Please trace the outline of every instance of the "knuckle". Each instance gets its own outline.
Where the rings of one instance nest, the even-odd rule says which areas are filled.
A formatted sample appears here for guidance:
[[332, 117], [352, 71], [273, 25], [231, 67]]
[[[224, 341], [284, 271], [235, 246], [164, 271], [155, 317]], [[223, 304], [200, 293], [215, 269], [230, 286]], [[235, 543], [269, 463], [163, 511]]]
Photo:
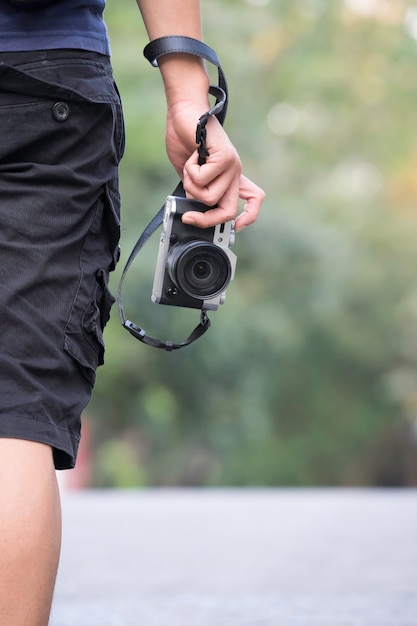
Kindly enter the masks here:
[[222, 221], [226, 222], [234, 219], [236, 215], [236, 212], [228, 210], [229, 211], [225, 211], [222, 216]]
[[211, 190], [204, 190], [202, 196], [202, 201], [209, 206], [213, 206], [212, 207], [216, 206], [217, 202], [218, 202], [218, 198], [215, 193], [210, 191]]
[[259, 187], [259, 191], [258, 196], [260, 201], [263, 202], [266, 196], [266, 194], [264, 190], [260, 188]]

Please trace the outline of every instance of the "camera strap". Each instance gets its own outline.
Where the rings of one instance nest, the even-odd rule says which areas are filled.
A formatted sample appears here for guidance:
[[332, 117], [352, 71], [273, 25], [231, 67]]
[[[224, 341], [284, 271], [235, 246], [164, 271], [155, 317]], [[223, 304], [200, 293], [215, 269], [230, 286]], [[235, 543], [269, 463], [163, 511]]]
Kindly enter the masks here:
[[[209, 93], [216, 98], [216, 104], [198, 119], [196, 131], [196, 140], [199, 165], [203, 165], [209, 155], [206, 144], [206, 124], [211, 116], [215, 115], [221, 124], [223, 125], [227, 109], [228, 92], [226, 79], [217, 55], [210, 47], [198, 40], [189, 37], [177, 36], [166, 36], [152, 41], [144, 48], [144, 55], [154, 68], [158, 66], [158, 58], [166, 54], [179, 53], [190, 54], [207, 60], [218, 68], [218, 86], [210, 86]], [[161, 226], [164, 216], [165, 207], [164, 204], [145, 228], [135, 245], [126, 263], [119, 282], [117, 300], [121, 322], [131, 335], [143, 343], [152, 347], [171, 351], [187, 346], [203, 335], [211, 325], [206, 311], [201, 309], [200, 322], [185, 340], [179, 343], [175, 343], [171, 341], [163, 341], [157, 338], [147, 335], [144, 329], [126, 318], [122, 303], [122, 287], [127, 273], [137, 255], [151, 235]], [[171, 195], [185, 197], [185, 192], [181, 180]]]

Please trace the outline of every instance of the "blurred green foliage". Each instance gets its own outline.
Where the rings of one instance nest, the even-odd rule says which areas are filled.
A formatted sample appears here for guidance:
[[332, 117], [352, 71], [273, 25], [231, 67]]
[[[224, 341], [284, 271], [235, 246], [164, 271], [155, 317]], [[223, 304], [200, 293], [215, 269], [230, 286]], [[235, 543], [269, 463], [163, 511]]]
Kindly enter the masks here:
[[[415, 108], [417, 100], [417, 6], [407, 1], [365, 0], [202, 0], [206, 42], [218, 51], [228, 77], [231, 96], [226, 128], [241, 153], [246, 173], [268, 192], [260, 220], [237, 237], [238, 275], [228, 289], [226, 304], [212, 315], [212, 329], [192, 346], [170, 354], [141, 345], [120, 327], [116, 308], [107, 330], [106, 366], [100, 370], [94, 398], [87, 412], [93, 427], [94, 484], [110, 486], [155, 485], [417, 485], [417, 141]], [[112, 43], [114, 72], [124, 101], [128, 145], [120, 173], [123, 202], [122, 260], [111, 281], [115, 292], [124, 262], [140, 233], [177, 181], [164, 150], [165, 105], [160, 77], [141, 56], [147, 37], [133, 0], [109, 1], [106, 16]], [[183, 339], [198, 321], [198, 312], [153, 305], [150, 298], [158, 239], [155, 235], [138, 257], [125, 284], [124, 301], [127, 316], [160, 338]]]

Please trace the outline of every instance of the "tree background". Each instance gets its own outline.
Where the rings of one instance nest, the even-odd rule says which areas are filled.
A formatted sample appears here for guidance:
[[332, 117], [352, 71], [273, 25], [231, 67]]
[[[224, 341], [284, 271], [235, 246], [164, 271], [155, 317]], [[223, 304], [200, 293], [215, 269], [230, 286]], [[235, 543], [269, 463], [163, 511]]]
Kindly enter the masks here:
[[[226, 304], [210, 315], [213, 326], [203, 338], [181, 351], [166, 353], [140, 344], [121, 328], [116, 308], [106, 331], [106, 366], [100, 369], [94, 397], [85, 415], [92, 429], [93, 484], [97, 486], [222, 485], [349, 485], [404, 486], [417, 485], [417, 222], [416, 218], [417, 174], [417, 4], [401, 0], [202, 0], [206, 42], [218, 52], [229, 81], [230, 102], [226, 128], [241, 154], [246, 174], [264, 188], [268, 196], [257, 223], [238, 235], [234, 249], [238, 257], [236, 280], [228, 287]], [[141, 56], [147, 38], [134, 1], [107, 2], [106, 17], [111, 40], [115, 75], [124, 103], [127, 145], [121, 171], [123, 210], [122, 259], [110, 283], [115, 293], [124, 263], [143, 228], [176, 185], [176, 175], [166, 157], [164, 145], [165, 104], [160, 76]], [[123, 298], [127, 316], [160, 338], [183, 339], [198, 321], [198, 312], [151, 304], [150, 297], [158, 240], [156, 234], [140, 253], [125, 283]]]

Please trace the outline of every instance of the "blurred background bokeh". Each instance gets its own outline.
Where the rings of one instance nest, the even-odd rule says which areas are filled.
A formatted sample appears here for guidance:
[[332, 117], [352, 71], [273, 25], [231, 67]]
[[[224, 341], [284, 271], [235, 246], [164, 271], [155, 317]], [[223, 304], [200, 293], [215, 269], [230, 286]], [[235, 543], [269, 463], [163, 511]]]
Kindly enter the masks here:
[[[162, 486], [416, 486], [417, 478], [417, 1], [383, 0], [202, 0], [206, 42], [218, 52], [229, 81], [230, 103], [226, 127], [241, 154], [246, 174], [264, 188], [268, 196], [257, 224], [238, 235], [234, 250], [238, 256], [237, 279], [228, 287], [226, 304], [211, 315], [212, 327], [204, 337], [186, 349], [168, 353], [143, 346], [121, 328], [116, 307], [106, 331], [106, 367], [100, 368], [94, 399], [86, 411], [84, 440], [80, 468], [87, 468], [83, 481], [97, 487]], [[106, 11], [116, 79], [124, 102], [128, 145], [120, 173], [123, 205], [122, 257], [111, 283], [115, 293], [124, 263], [143, 228], [176, 185], [176, 175], [166, 157], [164, 145], [165, 103], [159, 74], [141, 56], [147, 38], [134, 0], [110, 0]], [[123, 296], [127, 316], [162, 339], [182, 340], [198, 322], [198, 312], [155, 305], [150, 301], [158, 238], [155, 234], [136, 259], [125, 284]]]

